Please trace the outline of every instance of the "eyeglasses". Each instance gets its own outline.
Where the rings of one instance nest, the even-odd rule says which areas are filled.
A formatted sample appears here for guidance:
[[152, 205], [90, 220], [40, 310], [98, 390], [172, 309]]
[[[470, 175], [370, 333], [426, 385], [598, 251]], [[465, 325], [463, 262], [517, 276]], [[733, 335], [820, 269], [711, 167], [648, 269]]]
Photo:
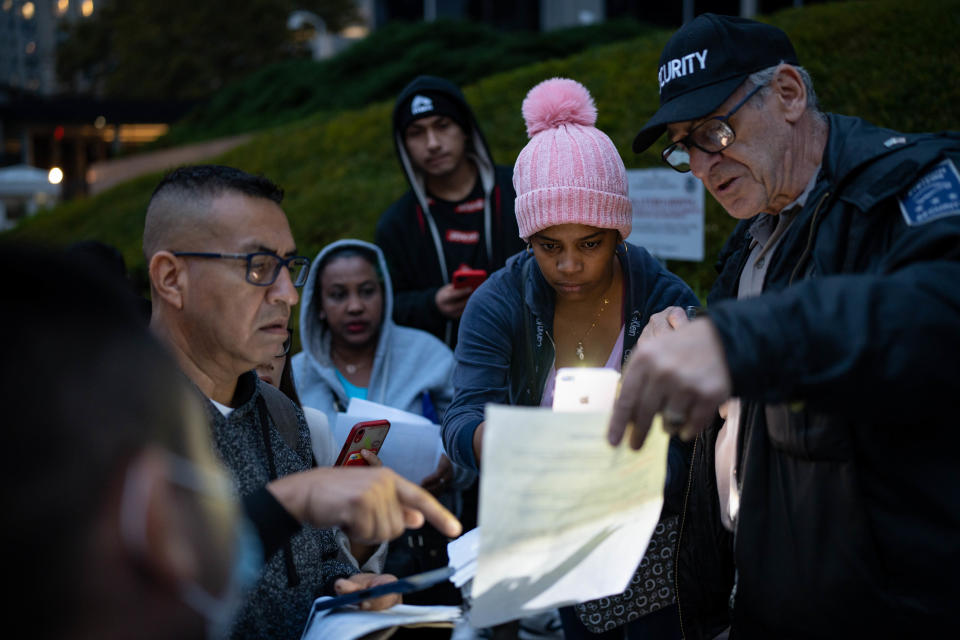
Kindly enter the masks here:
[[174, 251], [172, 255], [180, 257], [212, 258], [219, 259], [238, 259], [246, 261], [246, 281], [256, 286], [270, 286], [276, 281], [283, 267], [288, 267], [291, 279], [295, 287], [302, 287], [306, 281], [310, 262], [308, 258], [301, 256], [294, 256], [287, 258], [283, 258], [271, 252], [257, 252], [246, 254], [231, 253], [181, 252]]
[[292, 345], [292, 329], [288, 328], [287, 330], [288, 336], [283, 343], [281, 353], [280, 353], [274, 357], [279, 358], [287, 356]]
[[695, 147], [707, 153], [718, 153], [733, 144], [736, 138], [736, 133], [728, 122], [729, 118], [764, 86], [760, 85], [748, 92], [726, 115], [709, 118], [695, 127], [683, 138], [665, 147], [661, 154], [663, 161], [678, 172], [685, 173], [690, 171], [690, 148]]

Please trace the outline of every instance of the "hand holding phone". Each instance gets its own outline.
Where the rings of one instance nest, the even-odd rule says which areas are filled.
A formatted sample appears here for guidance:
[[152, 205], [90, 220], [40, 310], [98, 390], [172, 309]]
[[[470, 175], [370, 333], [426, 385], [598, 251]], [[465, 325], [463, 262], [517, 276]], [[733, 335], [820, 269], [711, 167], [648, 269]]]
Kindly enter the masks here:
[[612, 369], [583, 367], [564, 367], [557, 370], [553, 404], [553, 411], [607, 411], [612, 410], [617, 395], [620, 373]]
[[388, 420], [375, 420], [356, 423], [351, 429], [336, 461], [334, 466], [368, 466], [367, 462], [360, 453], [364, 449], [378, 453], [391, 425]]
[[480, 269], [472, 269], [466, 266], [462, 266], [452, 273], [452, 283], [455, 288], [468, 288], [472, 290], [477, 288], [487, 277], [487, 271]]

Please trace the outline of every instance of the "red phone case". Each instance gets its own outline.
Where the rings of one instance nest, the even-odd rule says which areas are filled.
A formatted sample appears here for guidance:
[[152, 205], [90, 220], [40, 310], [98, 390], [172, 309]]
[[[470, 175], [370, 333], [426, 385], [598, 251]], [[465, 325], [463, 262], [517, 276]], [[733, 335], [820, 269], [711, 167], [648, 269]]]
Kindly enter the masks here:
[[475, 290], [487, 277], [487, 271], [480, 269], [458, 269], [453, 273], [452, 282], [455, 288], [464, 288], [468, 287]]
[[388, 420], [374, 420], [370, 421], [359, 422], [352, 427], [336, 461], [334, 466], [367, 466], [367, 462], [363, 458], [360, 452], [363, 449], [368, 449], [374, 453], [378, 453], [391, 425]]

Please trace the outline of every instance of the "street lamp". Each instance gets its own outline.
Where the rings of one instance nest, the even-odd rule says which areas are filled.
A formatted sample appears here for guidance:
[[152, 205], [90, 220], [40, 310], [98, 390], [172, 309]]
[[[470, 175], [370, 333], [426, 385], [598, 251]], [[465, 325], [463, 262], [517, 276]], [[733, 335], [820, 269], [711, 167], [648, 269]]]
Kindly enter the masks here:
[[313, 60], [320, 60], [333, 55], [333, 49], [325, 22], [321, 17], [311, 12], [303, 10], [297, 10], [290, 14], [287, 21], [287, 28], [293, 32], [309, 26], [313, 27], [315, 32], [309, 42]]

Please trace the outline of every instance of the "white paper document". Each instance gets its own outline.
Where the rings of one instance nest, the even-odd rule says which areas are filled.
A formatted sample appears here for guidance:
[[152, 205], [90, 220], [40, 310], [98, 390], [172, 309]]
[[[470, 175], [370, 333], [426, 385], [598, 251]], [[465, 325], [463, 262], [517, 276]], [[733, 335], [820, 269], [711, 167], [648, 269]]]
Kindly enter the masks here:
[[455, 572], [450, 581], [459, 588], [472, 579], [475, 575], [479, 550], [479, 528], [474, 528], [447, 544], [449, 566], [454, 568]]
[[[382, 611], [362, 611], [354, 608], [330, 609], [311, 613], [300, 640], [354, 640], [382, 630], [386, 631], [398, 626], [439, 626], [450, 627], [462, 617], [461, 608], [453, 606], [414, 606], [401, 604]], [[329, 598], [324, 597], [317, 600], [318, 602]]]
[[487, 405], [484, 432], [479, 514], [479, 554], [472, 590], [471, 626], [485, 627], [561, 606], [619, 593], [626, 588], [648, 545], [661, 512], [669, 438], [657, 416], [641, 451], [634, 451], [624, 444], [614, 449], [605, 440], [610, 412], [555, 412], [540, 408]]
[[353, 425], [361, 421], [377, 419], [386, 419], [390, 421], [391, 426], [378, 455], [385, 465], [408, 480], [419, 485], [423, 478], [435, 471], [443, 450], [439, 425], [432, 423], [424, 417], [365, 400], [352, 399], [346, 413], [338, 413], [333, 428], [334, 439], [338, 447], [342, 446]]
[[356, 398], [352, 398], [348, 405], [346, 413], [350, 415], [369, 416], [375, 416], [379, 419], [386, 419], [392, 422], [394, 421], [410, 423], [425, 424], [432, 424], [429, 420], [421, 415], [408, 412], [392, 407], [367, 400]]

